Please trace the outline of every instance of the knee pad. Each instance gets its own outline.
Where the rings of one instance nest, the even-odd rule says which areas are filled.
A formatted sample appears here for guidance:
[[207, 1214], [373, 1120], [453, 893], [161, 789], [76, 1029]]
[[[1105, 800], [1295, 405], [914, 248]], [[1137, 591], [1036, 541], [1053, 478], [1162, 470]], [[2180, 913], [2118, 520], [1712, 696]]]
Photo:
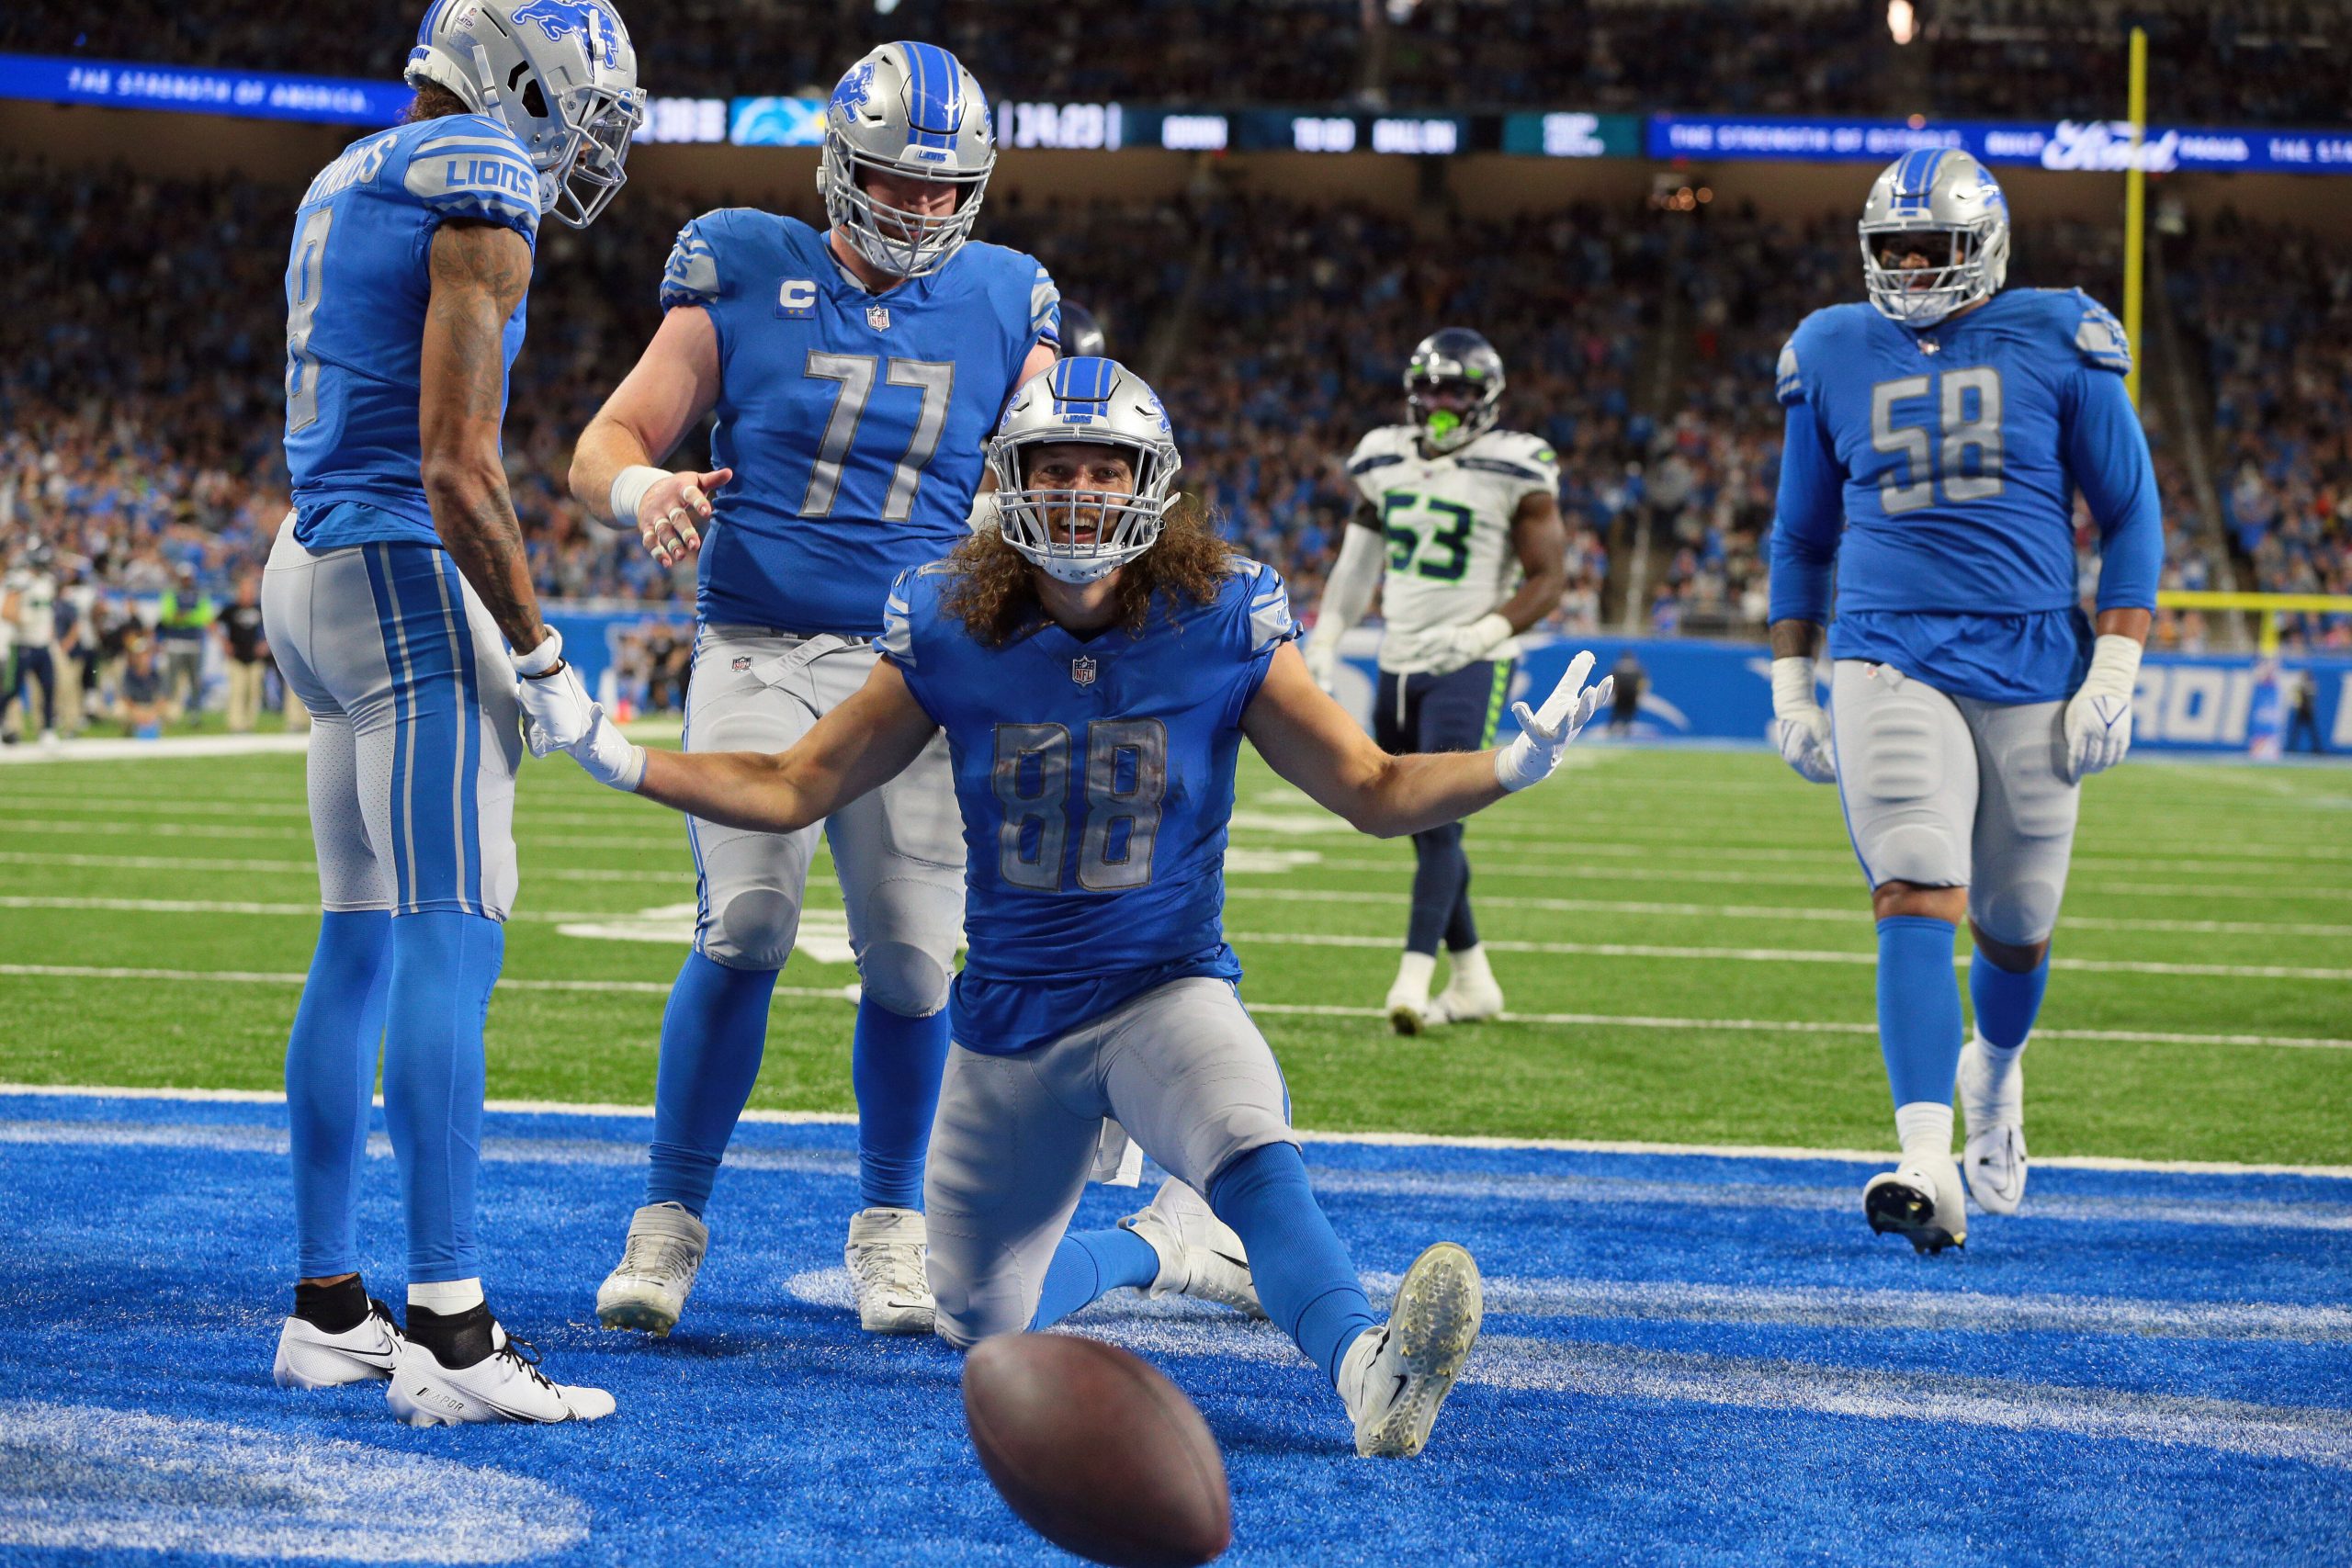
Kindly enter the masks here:
[[1875, 885], [1892, 881], [1906, 882], [1920, 886], [1958, 886], [1969, 883], [1969, 869], [1956, 837], [1943, 822], [1930, 819], [1885, 823], [1860, 846]]
[[864, 996], [889, 1011], [909, 1018], [931, 1017], [947, 1005], [951, 975], [948, 965], [937, 955], [908, 942], [882, 941], [868, 943], [857, 956]]
[[703, 931], [703, 954], [726, 967], [751, 970], [780, 970], [793, 949], [799, 914], [795, 901], [778, 888], [754, 887], [739, 891], [715, 910]]
[[[975, 1269], [952, 1261], [957, 1253], [953, 1231], [946, 1233], [946, 1257], [934, 1250], [926, 1258], [927, 1277], [935, 1299], [934, 1331], [943, 1342], [965, 1351], [985, 1339], [1025, 1329], [1035, 1309], [1038, 1292], [1023, 1280], [1017, 1259], [1001, 1250], [993, 1268], [983, 1262]], [[932, 1230], [935, 1240], [943, 1235], [935, 1225]]]
[[2061, 898], [2060, 886], [2048, 880], [2028, 879], [2002, 887], [1972, 887], [1969, 910], [1972, 920], [1986, 936], [2007, 946], [2030, 947], [2048, 941], [2053, 932]]

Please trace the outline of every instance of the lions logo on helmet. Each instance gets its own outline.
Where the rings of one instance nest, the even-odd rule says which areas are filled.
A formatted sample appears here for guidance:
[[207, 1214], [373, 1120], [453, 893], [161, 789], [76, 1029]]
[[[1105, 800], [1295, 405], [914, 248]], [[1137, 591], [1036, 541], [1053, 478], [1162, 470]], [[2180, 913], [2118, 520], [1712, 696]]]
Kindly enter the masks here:
[[[1928, 149], [1907, 153], [1883, 172], [1871, 187], [1859, 228], [1870, 302], [1890, 320], [1917, 329], [1931, 326], [1996, 293], [2005, 283], [2010, 246], [2010, 221], [2005, 196], [1990, 172], [1965, 152]], [[1924, 267], [1906, 265], [1914, 254], [1925, 258]]]
[[[874, 50], [843, 74], [828, 102], [817, 181], [831, 222], [869, 264], [896, 277], [917, 277], [937, 272], [970, 237], [997, 155], [988, 107], [978, 83], [951, 52], [933, 45], [895, 41]], [[865, 177], [879, 173], [956, 186], [956, 207], [944, 216], [924, 215], [879, 201], [865, 186]]]
[[601, 0], [436, 0], [425, 15], [403, 73], [410, 86], [437, 85], [455, 95], [470, 112], [491, 115], [504, 121], [539, 172], [541, 209], [571, 227], [584, 228], [607, 206], [626, 180], [625, 166], [631, 141], [644, 116], [644, 93], [637, 86], [635, 52], [616, 11]]
[[[1158, 542], [1174, 502], [1182, 463], [1162, 403], [1144, 379], [1114, 360], [1096, 357], [1062, 359], [1049, 371], [1028, 381], [1015, 396], [989, 446], [988, 462], [997, 480], [1001, 536], [1016, 551], [1059, 581], [1078, 585], [1101, 580]], [[1105, 445], [1125, 451], [1134, 479], [1132, 493], [1032, 487], [1028, 481], [1027, 453], [1038, 446], [1069, 442]]]

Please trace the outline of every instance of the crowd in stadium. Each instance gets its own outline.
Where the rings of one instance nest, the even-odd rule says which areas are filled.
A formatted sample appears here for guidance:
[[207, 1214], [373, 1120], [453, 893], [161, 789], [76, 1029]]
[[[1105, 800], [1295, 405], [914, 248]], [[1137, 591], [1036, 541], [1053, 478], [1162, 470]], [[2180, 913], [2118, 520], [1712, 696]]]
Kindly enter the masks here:
[[[1356, 502], [1342, 461], [1365, 430], [1399, 417], [1398, 369], [1415, 341], [1439, 324], [1544, 323], [1494, 329], [1511, 374], [1506, 420], [1546, 436], [1561, 454], [1571, 581], [1555, 624], [1635, 626], [1658, 633], [1753, 630], [1764, 614], [1763, 547], [1777, 482], [1781, 416], [1770, 391], [1778, 345], [1808, 309], [1856, 294], [1849, 219], [1792, 226], [1730, 210], [1577, 209], [1502, 223], [1430, 214], [1448, 243], [1431, 245], [1405, 220], [1368, 210], [1210, 193], [1174, 205], [991, 206], [989, 234], [1034, 252], [1107, 323], [1114, 353], [1152, 367], [1183, 437], [1189, 483], [1213, 502], [1242, 548], [1282, 564], [1309, 604]], [[65, 582], [141, 600], [194, 584], [226, 604], [258, 565], [287, 502], [280, 432], [282, 231], [297, 193], [276, 186], [59, 172], [21, 162], [0, 168], [0, 257], [40, 310], [0, 319], [0, 537], [47, 542]], [[2212, 507], [2201, 503], [2158, 397], [2148, 404], [2168, 525], [2167, 585], [2352, 592], [2352, 264], [2315, 242], [2225, 221], [2166, 242], [2167, 277], [2192, 378], [2211, 398]], [[591, 231], [549, 229], [506, 429], [510, 472], [544, 593], [683, 607], [692, 579], [657, 567], [632, 537], [596, 525], [560, 489], [571, 442], [659, 322], [653, 284], [681, 209], [636, 191]], [[2082, 286], [2113, 299], [2120, 265], [2111, 235], [2086, 225], [2021, 231], [2012, 283]], [[2197, 646], [2200, 623], [2166, 617], [2157, 640]], [[2352, 640], [2338, 620], [2303, 628], [2317, 642]], [[2086, 574], [2096, 570], [2087, 515], [2080, 532]]]
[[[1878, 0], [1747, 0], [1745, 4], [1634, 4], [1625, 0], [904, 0], [887, 10], [869, 0], [695, 0], [637, 20], [641, 79], [652, 93], [701, 96], [824, 92], [843, 60], [892, 37], [924, 36], [955, 51], [997, 96], [1022, 100], [1382, 105], [1414, 108], [1530, 107], [2094, 118], [2120, 117], [2125, 71], [2114, 0], [1917, 0], [1917, 39], [1898, 47]], [[2332, 124], [2352, 113], [2352, 82], [2338, 64], [2352, 39], [2352, 14], [2329, 0], [2143, 0], [2128, 9], [2153, 35], [2152, 98], [2173, 123]], [[398, 75], [414, 18], [411, 0], [361, 0], [324, 14], [296, 0], [261, 0], [223, 12], [147, 0], [106, 7], [17, 6], [0, 17], [0, 50], [389, 78]]]

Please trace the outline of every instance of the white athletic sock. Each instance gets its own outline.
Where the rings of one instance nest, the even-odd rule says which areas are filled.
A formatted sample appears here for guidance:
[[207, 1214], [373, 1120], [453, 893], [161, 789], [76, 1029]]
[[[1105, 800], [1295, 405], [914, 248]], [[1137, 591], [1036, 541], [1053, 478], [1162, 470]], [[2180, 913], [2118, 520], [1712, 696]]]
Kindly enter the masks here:
[[441, 1282], [410, 1283], [406, 1301], [410, 1306], [421, 1306], [432, 1312], [446, 1315], [463, 1312], [482, 1304], [485, 1299], [479, 1277], [458, 1280]]
[[1467, 948], [1449, 953], [1453, 967], [1452, 984], [1489, 987], [1495, 984], [1483, 944], [1474, 944]]
[[1951, 1157], [1954, 1123], [1953, 1109], [1949, 1103], [1913, 1102], [1895, 1109], [1895, 1124], [1904, 1156], [1930, 1155]]
[[1408, 951], [1402, 954], [1396, 979], [1391, 989], [1392, 996], [1400, 991], [1408, 991], [1416, 998], [1426, 1000], [1434, 973], [1436, 961], [1434, 955]]
[[1994, 1044], [1979, 1031], [1974, 1032], [1974, 1040], [1981, 1056], [1992, 1070], [1991, 1076], [1996, 1083], [2016, 1062], [2030, 1042], [2030, 1036], [2009, 1047]]

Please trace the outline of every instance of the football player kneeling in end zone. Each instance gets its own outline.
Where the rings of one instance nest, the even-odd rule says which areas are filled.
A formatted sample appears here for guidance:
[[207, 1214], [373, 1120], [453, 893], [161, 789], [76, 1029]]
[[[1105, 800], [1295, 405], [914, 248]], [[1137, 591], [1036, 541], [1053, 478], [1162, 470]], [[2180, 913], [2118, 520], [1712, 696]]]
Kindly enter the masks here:
[[[956, 1346], [1056, 1323], [1116, 1287], [1183, 1292], [1238, 1306], [1254, 1299], [1339, 1389], [1363, 1455], [1416, 1454], [1476, 1340], [1482, 1311], [1478, 1269], [1462, 1247], [1439, 1242], [1410, 1265], [1387, 1323], [1375, 1319], [1347, 1253], [1310, 1190], [1274, 1057], [1237, 995], [1240, 968], [1221, 933], [1222, 873], [1238, 747], [1245, 735], [1279, 773], [1362, 829], [1393, 837], [1458, 818], [1546, 778], [1609, 691], [1582, 685], [1592, 658], [1582, 655], [1539, 711], [1515, 710], [1522, 732], [1500, 750], [1399, 757], [1382, 752], [1306, 673], [1279, 574], [1230, 553], [1175, 493], [1180, 457], [1157, 396], [1114, 361], [1068, 359], [1017, 394], [990, 446], [1001, 524], [896, 583], [866, 684], [783, 754], [645, 752], [605, 724], [572, 751], [599, 780], [704, 818], [762, 831], [793, 832], [893, 777], [946, 732], [967, 847], [968, 961], [954, 985], [950, 1049], [925, 1191], [937, 1332]], [[1118, 1230], [1066, 1235], [1106, 1115], [1207, 1203], [1215, 1226], [1177, 1190]]]

